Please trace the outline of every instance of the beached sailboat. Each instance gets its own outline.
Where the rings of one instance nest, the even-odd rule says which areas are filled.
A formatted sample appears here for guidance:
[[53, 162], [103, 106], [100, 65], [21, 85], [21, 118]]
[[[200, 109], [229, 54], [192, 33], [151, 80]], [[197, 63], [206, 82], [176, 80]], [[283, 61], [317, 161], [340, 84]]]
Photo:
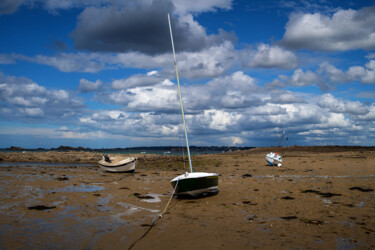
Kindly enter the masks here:
[[168, 13], [168, 20], [173, 53], [176, 76], [178, 88], [178, 92], [181, 110], [182, 117], [185, 136], [186, 145], [188, 156], [190, 171], [178, 176], [171, 180], [171, 184], [175, 189], [175, 195], [189, 195], [194, 196], [199, 195], [205, 193], [214, 192], [218, 192], [218, 174], [214, 173], [197, 172], [193, 172], [193, 168], [191, 160], [188, 138], [185, 119], [184, 115], [184, 111], [182, 102], [180, 86], [176, 59], [173, 38], [172, 30], [171, 25], [170, 16]]
[[125, 158], [121, 156], [113, 156], [103, 155], [101, 160], [98, 163], [101, 168], [106, 171], [111, 172], [115, 172], [119, 173], [126, 172], [134, 172], [135, 170], [136, 163], [137, 159], [136, 157], [129, 157]]
[[[281, 155], [280, 155], [276, 152], [271, 152], [266, 155], [266, 160], [269, 164], [271, 166], [276, 166], [281, 167], [282, 165], [282, 159]], [[281, 142], [285, 134], [285, 129], [282, 134], [281, 138], [279, 142], [278, 147], [280, 147]]]
[[268, 162], [270, 166], [277, 166], [281, 167], [282, 165], [282, 158], [277, 152], [273, 153], [275, 152], [271, 152], [266, 155], [266, 161]]

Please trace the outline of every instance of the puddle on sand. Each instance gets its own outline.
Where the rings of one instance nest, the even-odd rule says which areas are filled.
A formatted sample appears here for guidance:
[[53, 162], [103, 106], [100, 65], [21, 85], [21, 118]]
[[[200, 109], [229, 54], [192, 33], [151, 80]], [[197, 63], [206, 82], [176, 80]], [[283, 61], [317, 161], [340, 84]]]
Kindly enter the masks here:
[[321, 200], [326, 204], [332, 204], [333, 202], [331, 200], [324, 198]]
[[337, 243], [337, 249], [340, 250], [353, 249], [358, 247], [357, 245], [352, 243], [350, 239], [344, 238], [338, 238], [336, 239]]
[[[12, 238], [16, 234], [23, 236], [19, 238], [19, 243], [24, 246], [25, 249], [56, 249], [56, 242], [54, 239], [57, 234], [60, 238], [65, 240], [61, 241], [57, 248], [76, 249], [80, 248], [87, 249], [93, 249], [101, 235], [115, 231], [120, 227], [125, 231], [123, 238], [125, 241], [126, 237], [126, 229], [130, 230], [129, 223], [125, 220], [118, 221], [105, 216], [101, 217], [82, 218], [74, 213], [81, 210], [83, 208], [76, 206], [67, 206], [62, 212], [58, 212], [55, 217], [47, 219], [37, 217], [30, 219], [21, 218], [22, 226], [20, 224], [6, 225], [0, 225], [0, 233], [3, 235], [13, 235]], [[41, 235], [46, 238], [43, 240], [38, 239]], [[1, 241], [0, 243], [0, 249], [3, 249]]]
[[109, 195], [106, 197], [98, 197], [96, 202], [98, 205], [97, 210], [102, 212], [106, 212], [111, 211], [111, 208], [107, 206], [109, 202], [110, 202], [113, 197], [113, 195]]
[[68, 193], [79, 192], [94, 192], [101, 191], [105, 190], [105, 187], [98, 186], [94, 185], [89, 185], [81, 184], [80, 186], [78, 185], [71, 185], [64, 188], [56, 188], [48, 191], [51, 192], [64, 192]]
[[142, 201], [149, 203], [156, 203], [161, 201], [162, 200], [158, 197], [163, 195], [157, 194], [149, 193], [146, 195], [152, 197], [152, 199], [142, 199]]
[[361, 201], [363, 202], [359, 202], [357, 206], [359, 208], [363, 207], [365, 204], [365, 202]]
[[153, 213], [157, 213], [161, 211], [159, 210], [151, 209], [140, 207], [135, 206], [127, 203], [121, 202], [116, 203], [118, 204], [128, 209], [128, 210], [122, 213], [117, 214], [117, 216], [128, 216], [133, 214], [134, 213], [142, 211], [147, 211]]
[[0, 167], [19, 166], [71, 166], [84, 167], [95, 166], [95, 164], [77, 163], [56, 163], [50, 162], [52, 163], [38, 162], [1, 162], [0, 165]]

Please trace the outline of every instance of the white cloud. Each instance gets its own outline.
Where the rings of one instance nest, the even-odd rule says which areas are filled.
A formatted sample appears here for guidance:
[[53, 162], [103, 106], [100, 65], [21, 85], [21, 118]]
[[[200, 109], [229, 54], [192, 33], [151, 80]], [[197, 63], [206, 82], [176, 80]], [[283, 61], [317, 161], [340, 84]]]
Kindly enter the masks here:
[[100, 55], [83, 53], [72, 54], [72, 53], [62, 53], [51, 57], [47, 56], [39, 55], [34, 58], [30, 58], [27, 60], [33, 61], [37, 63], [49, 65], [55, 67], [63, 72], [72, 72], [76, 71], [81, 72], [86, 72], [93, 73], [105, 69], [104, 64], [98, 60], [95, 59], [101, 56]]
[[360, 115], [359, 114], [358, 119], [366, 121], [375, 121], [375, 104], [373, 104], [369, 107], [368, 111], [369, 112], [362, 115]]
[[29, 118], [44, 118], [46, 119], [51, 118], [52, 123], [57, 117], [73, 117], [79, 113], [83, 107], [83, 103], [75, 96], [64, 90], [49, 90], [42, 86], [41, 86], [27, 78], [23, 77], [6, 76], [0, 72], [0, 101], [2, 104], [3, 108], [0, 112], [0, 116], [8, 117], [6, 119], [26, 120]]
[[147, 76], [152, 76], [157, 75], [160, 73], [158, 71], [154, 70], [152, 71], [147, 72]]
[[365, 73], [363, 77], [361, 79], [361, 83], [371, 84], [375, 84], [375, 60], [371, 60], [364, 66], [366, 66]]
[[[28, 5], [32, 7], [37, 4], [41, 4], [42, 7], [47, 10], [53, 14], [58, 14], [58, 10], [65, 10], [75, 8], [81, 8], [89, 6], [96, 6], [98, 7], [111, 4], [120, 7], [124, 4], [121, 0], [55, 0], [4, 0], [0, 6], [0, 14], [10, 14], [15, 12], [22, 5]], [[184, 14], [192, 12], [196, 13], [216, 11], [218, 9], [222, 9], [227, 10], [231, 9], [232, 0], [208, 0], [204, 1], [194, 0], [189, 1], [177, 0], [171, 0], [174, 4], [176, 9], [176, 13], [180, 14]], [[146, 0], [142, 0], [143, 3], [152, 2], [153, 1]]]
[[[197, 78], [210, 78], [221, 75], [225, 73], [234, 65], [236, 58], [236, 54], [234, 49], [233, 44], [227, 41], [222, 44], [217, 46], [213, 46], [205, 50], [198, 52], [183, 52], [176, 55], [177, 59], [178, 66], [179, 72], [182, 78], [188, 78], [192, 79]], [[173, 62], [170, 58], [169, 61]]]
[[[147, 73], [147, 75], [135, 75], [125, 79], [121, 79], [113, 81], [111, 85], [112, 89], [127, 89], [136, 87], [149, 86], [159, 84], [164, 80], [158, 77], [157, 77], [155, 73], [151, 74]], [[157, 71], [152, 71], [155, 72]]]
[[125, 1], [97, 6], [91, 6], [84, 9], [77, 18], [77, 25], [71, 35], [74, 40], [74, 45], [76, 49], [98, 52], [139, 52], [152, 55], [165, 53], [170, 51], [169, 34], [166, 17], [167, 13], [171, 13], [171, 19], [176, 46], [177, 51], [197, 51], [221, 44], [225, 41], [233, 39], [235, 35], [220, 31], [214, 35], [207, 35], [205, 28], [195, 21], [192, 14], [186, 12], [189, 7], [196, 7], [194, 11], [206, 11], [217, 7], [226, 5], [213, 1], [208, 4], [195, 4], [190, 1], [183, 6], [184, 11], [178, 15], [172, 14], [175, 9], [174, 3], [170, 0], [162, 1]]
[[2, 0], [0, 3], [0, 15], [9, 14], [11, 14], [17, 11], [22, 2], [22, 0]]
[[80, 83], [78, 88], [81, 92], [88, 93], [86, 92], [91, 92], [99, 90], [102, 85], [102, 81], [100, 80], [99, 79], [94, 82], [92, 82], [86, 79], [80, 79]]
[[222, 131], [226, 131], [232, 126], [237, 123], [238, 120], [242, 117], [241, 115], [236, 113], [237, 112], [227, 112], [220, 110], [216, 110], [212, 109], [210, 110], [204, 110], [203, 113], [198, 115], [194, 117], [194, 120], [202, 126], [213, 130]]
[[[171, 53], [161, 54], [152, 56], [136, 52], [120, 53], [95, 53], [79, 52], [77, 53], [59, 53], [53, 56], [37, 55], [33, 57], [17, 54], [3, 56], [8, 63], [17, 61], [15, 60], [27, 61], [52, 66], [63, 72], [76, 72], [95, 73], [104, 70], [121, 68], [137, 68], [149, 70], [150, 77], [174, 76], [173, 57]], [[233, 44], [227, 41], [221, 44], [210, 47], [199, 52], [181, 52], [176, 54], [180, 74], [182, 78], [188, 78], [192, 79], [201, 78], [210, 78], [222, 75], [231, 69], [234, 64], [237, 57]], [[161, 72], [154, 71], [155, 68], [162, 68]]]
[[215, 11], [218, 9], [231, 10], [232, 0], [205, 0], [207, 1], [195, 0], [188, 1], [180, 0], [173, 0], [173, 2], [176, 8], [176, 13], [181, 14], [189, 13], [193, 12], [198, 13], [202, 12]]
[[20, 112], [25, 114], [26, 116], [35, 117], [42, 117], [44, 114], [43, 110], [39, 108], [23, 108], [25, 109], [20, 109]]
[[166, 111], [175, 109], [178, 102], [176, 89], [169, 86], [158, 85], [151, 88], [147, 88], [139, 87], [129, 90], [131, 97], [127, 107], [132, 110], [155, 111], [165, 110]]
[[308, 69], [305, 73], [302, 69], [299, 69], [295, 70], [292, 76], [288, 79], [287, 83], [293, 86], [306, 86], [315, 85], [319, 86], [320, 89], [324, 91], [329, 89], [329, 87], [319, 75], [309, 70]]
[[[178, 103], [177, 94], [177, 88], [173, 85], [167, 84], [159, 79], [159, 83], [152, 86], [140, 86], [136, 88], [136, 84], [130, 87], [125, 90], [121, 90], [109, 93], [107, 97], [103, 98], [110, 100], [108, 101], [114, 104], [127, 106], [126, 107], [127, 110], [138, 111], [152, 111], [156, 112], [165, 111], [163, 112], [170, 111], [176, 108]], [[137, 84], [140, 76], [136, 76], [138, 77], [136, 81]], [[125, 85], [121, 86], [125, 88]], [[120, 87], [119, 85], [116, 87]], [[101, 99], [103, 99], [102, 95]]]
[[357, 49], [371, 50], [375, 48], [375, 26], [373, 25], [375, 22], [375, 7], [367, 7], [357, 11], [352, 9], [344, 10], [339, 10], [331, 16], [327, 16], [319, 13], [307, 14], [296, 13], [291, 15], [289, 21], [286, 26], [286, 31], [281, 42], [285, 46], [289, 48], [331, 51], [343, 51]]
[[319, 69], [315, 72], [308, 70], [304, 71], [304, 70], [300, 68], [295, 70], [291, 76], [280, 75], [275, 79], [271, 82], [266, 85], [270, 90], [277, 88], [281, 88], [289, 86], [293, 86], [302, 87], [308, 86], [315, 85], [319, 87], [321, 91], [327, 91], [333, 89], [340, 84], [344, 83], [348, 83], [358, 81], [363, 84], [375, 84], [375, 60], [371, 60], [365, 64], [364, 67], [360, 66], [352, 66], [346, 71], [342, 70], [327, 62], [320, 63]]
[[318, 72], [328, 78], [328, 81], [335, 83], [341, 83], [355, 81], [359, 81], [365, 84], [375, 84], [375, 60], [371, 60], [366, 63], [364, 67], [360, 66], [352, 66], [345, 72], [326, 62], [321, 64]]
[[1, 54], [0, 55], [0, 64], [14, 64], [15, 62], [14, 56], [13, 55]]
[[337, 113], [345, 113], [357, 115], [363, 115], [368, 113], [368, 108], [358, 101], [354, 102], [350, 101], [343, 101], [335, 98], [333, 95], [329, 94], [323, 94], [318, 103], [320, 107], [329, 109], [330, 112]]
[[271, 68], [291, 69], [297, 67], [297, 56], [292, 52], [286, 50], [278, 46], [271, 46], [262, 43], [258, 45], [256, 50], [245, 50], [241, 52], [241, 58], [242, 64], [248, 67]]
[[59, 53], [53, 56], [37, 55], [32, 57], [18, 54], [13, 54], [8, 56], [14, 60], [18, 60], [27, 61], [40, 64], [48, 65], [54, 67], [63, 72], [79, 72], [94, 73], [106, 69], [110, 68], [106, 63], [108, 59], [108, 55], [95, 53], [89, 53], [80, 52], [76, 53]]
[[298, 97], [295, 93], [287, 91], [283, 92], [278, 91], [271, 94], [271, 98], [270, 98], [269, 102], [281, 104], [294, 103], [300, 103], [304, 102], [304, 98], [302, 97]]

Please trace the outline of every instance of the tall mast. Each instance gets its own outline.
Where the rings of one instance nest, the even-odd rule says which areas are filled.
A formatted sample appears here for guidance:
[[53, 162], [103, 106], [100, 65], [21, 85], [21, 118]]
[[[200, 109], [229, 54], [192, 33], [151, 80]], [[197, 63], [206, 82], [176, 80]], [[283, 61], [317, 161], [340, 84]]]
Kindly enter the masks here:
[[279, 142], [278, 147], [280, 147], [282, 140], [286, 131], [284, 130], [282, 134], [281, 138]]
[[193, 167], [192, 167], [190, 151], [189, 146], [188, 137], [187, 132], [185, 119], [184, 114], [183, 104], [182, 102], [180, 86], [178, 72], [176, 59], [174, 45], [172, 31], [170, 17], [169, 13], [168, 12], [168, 17], [169, 27], [171, 39], [173, 53], [174, 59], [174, 63], [177, 81], [178, 87], [178, 91], [180, 104], [182, 116], [183, 123], [185, 135], [186, 144], [188, 156], [189, 161], [190, 171], [193, 172]]

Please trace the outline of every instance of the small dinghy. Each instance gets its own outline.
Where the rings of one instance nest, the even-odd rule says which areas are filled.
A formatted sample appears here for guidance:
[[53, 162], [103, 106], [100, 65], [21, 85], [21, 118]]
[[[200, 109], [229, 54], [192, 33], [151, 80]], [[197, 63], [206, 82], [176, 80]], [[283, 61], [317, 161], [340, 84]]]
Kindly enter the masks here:
[[276, 166], [281, 167], [282, 165], [282, 158], [277, 152], [273, 153], [274, 152], [270, 152], [270, 153], [266, 155], [266, 160], [270, 165], [271, 166]]
[[218, 174], [214, 173], [196, 172], [192, 172], [190, 173], [186, 172], [186, 173], [178, 176], [174, 178], [171, 182], [172, 185], [175, 189], [175, 194], [183, 196], [197, 196], [201, 194], [208, 193], [214, 193], [218, 191]]
[[137, 159], [136, 157], [131, 157], [125, 158], [122, 156], [112, 156], [104, 155], [101, 157], [103, 157], [98, 163], [101, 168], [106, 171], [111, 172], [134, 172]]

